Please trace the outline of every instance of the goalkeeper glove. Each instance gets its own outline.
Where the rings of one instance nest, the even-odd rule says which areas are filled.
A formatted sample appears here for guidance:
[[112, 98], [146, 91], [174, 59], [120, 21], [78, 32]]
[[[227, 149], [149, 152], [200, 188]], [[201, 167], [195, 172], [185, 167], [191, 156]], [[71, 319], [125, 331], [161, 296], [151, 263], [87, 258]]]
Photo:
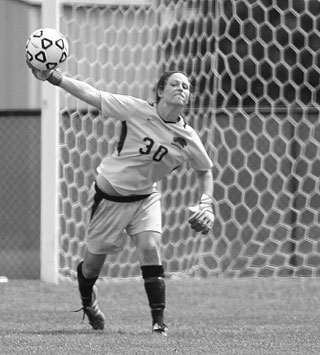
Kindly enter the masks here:
[[55, 70], [40, 70], [35, 68], [31, 65], [29, 61], [26, 61], [26, 62], [28, 66], [31, 70], [33, 75], [39, 80], [43, 81], [47, 81], [46, 80], [52, 84], [58, 86], [60, 86], [62, 79], [62, 75], [59, 71]]
[[199, 205], [189, 207], [189, 211], [193, 214], [189, 217], [188, 221], [193, 229], [197, 232], [201, 232], [203, 234], [207, 234], [213, 226], [214, 221], [215, 217], [214, 216], [212, 203], [212, 199], [209, 195], [203, 194], [201, 197]]

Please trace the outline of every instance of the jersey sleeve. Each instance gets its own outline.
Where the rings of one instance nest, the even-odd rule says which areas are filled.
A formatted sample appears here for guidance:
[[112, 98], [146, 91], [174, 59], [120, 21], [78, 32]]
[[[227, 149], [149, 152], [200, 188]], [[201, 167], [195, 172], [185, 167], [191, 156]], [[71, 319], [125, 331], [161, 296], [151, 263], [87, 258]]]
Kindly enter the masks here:
[[138, 109], [139, 105], [144, 104], [144, 101], [140, 99], [131, 96], [115, 94], [103, 91], [101, 91], [101, 102], [102, 114], [106, 117], [110, 117], [118, 119], [122, 121], [127, 120], [131, 117], [133, 112], [134, 112]]
[[192, 131], [192, 136], [190, 154], [190, 158], [189, 158], [191, 166], [193, 169], [202, 171], [211, 169], [213, 167], [213, 163], [205, 149], [205, 148], [198, 134], [193, 130]]

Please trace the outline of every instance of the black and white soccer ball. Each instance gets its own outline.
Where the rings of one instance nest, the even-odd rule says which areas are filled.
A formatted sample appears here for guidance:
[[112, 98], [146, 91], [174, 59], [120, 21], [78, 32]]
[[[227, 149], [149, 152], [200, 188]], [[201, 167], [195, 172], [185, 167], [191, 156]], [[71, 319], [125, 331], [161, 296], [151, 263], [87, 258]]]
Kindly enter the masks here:
[[60, 32], [55, 29], [51, 28], [40, 28], [33, 32], [29, 37], [26, 43], [26, 53], [27, 61], [35, 68], [41, 70], [47, 70], [54, 69], [58, 67], [64, 62], [65, 62], [68, 56], [69, 46], [67, 41], [65, 37]]

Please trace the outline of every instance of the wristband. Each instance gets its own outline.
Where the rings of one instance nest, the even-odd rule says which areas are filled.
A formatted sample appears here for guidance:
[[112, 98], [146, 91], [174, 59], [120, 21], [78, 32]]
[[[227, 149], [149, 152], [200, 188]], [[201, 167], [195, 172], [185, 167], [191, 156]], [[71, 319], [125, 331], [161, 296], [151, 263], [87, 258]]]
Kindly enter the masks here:
[[213, 198], [210, 196], [206, 194], [202, 194], [201, 199], [200, 197], [200, 202], [199, 207], [200, 205], [201, 210], [205, 211], [209, 211], [209, 212], [213, 213]]
[[62, 76], [61, 72], [60, 72], [56, 70], [52, 70], [51, 74], [50, 75], [47, 80], [50, 83], [56, 86], [60, 86], [62, 81]]
[[209, 196], [209, 195], [204, 193], [204, 195], [203, 193], [200, 199], [200, 204], [203, 204], [212, 205], [213, 201], [213, 197]]

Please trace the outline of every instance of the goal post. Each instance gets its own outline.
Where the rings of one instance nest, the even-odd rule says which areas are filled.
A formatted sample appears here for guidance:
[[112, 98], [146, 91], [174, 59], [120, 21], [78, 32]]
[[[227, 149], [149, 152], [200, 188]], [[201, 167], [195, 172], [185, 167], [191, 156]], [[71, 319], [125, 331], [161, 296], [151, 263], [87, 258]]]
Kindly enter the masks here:
[[[59, 164], [59, 116], [60, 104], [58, 88], [44, 81], [41, 91], [41, 208], [40, 231], [40, 277], [42, 281], [52, 283], [57, 283], [59, 279], [59, 229], [59, 212], [58, 208], [59, 194], [59, 187], [58, 180], [59, 174], [58, 170]], [[42, 2], [42, 27], [56, 28], [58, 31], [60, 26], [60, 5], [59, 0], [51, 0]]]
[[[187, 222], [187, 206], [197, 200], [198, 189], [194, 173], [186, 165], [161, 182], [163, 215], [162, 257], [168, 275], [225, 276], [236, 277], [251, 276], [320, 276], [320, 157], [320, 87], [320, 9], [317, 1], [214, 0], [134, 1], [84, 1], [61, 1], [59, 22], [60, 30], [68, 39], [70, 46], [69, 58], [63, 67], [65, 74], [84, 80], [100, 89], [149, 99], [153, 97], [152, 90], [160, 73], [172, 68], [184, 70], [190, 77], [195, 90], [190, 105], [185, 113], [186, 121], [197, 130], [213, 162], [215, 225], [210, 235], [204, 236], [191, 232]], [[102, 157], [111, 152], [115, 146], [119, 127], [114, 119], [104, 120], [97, 111], [59, 90], [59, 139], [57, 160], [59, 164], [58, 185], [58, 235], [55, 255], [59, 256], [56, 278], [75, 278], [77, 265], [83, 256], [85, 241], [85, 224], [86, 202], [95, 171]], [[122, 253], [108, 257], [102, 271], [101, 277], [124, 277], [141, 275], [137, 257], [129, 237]]]

